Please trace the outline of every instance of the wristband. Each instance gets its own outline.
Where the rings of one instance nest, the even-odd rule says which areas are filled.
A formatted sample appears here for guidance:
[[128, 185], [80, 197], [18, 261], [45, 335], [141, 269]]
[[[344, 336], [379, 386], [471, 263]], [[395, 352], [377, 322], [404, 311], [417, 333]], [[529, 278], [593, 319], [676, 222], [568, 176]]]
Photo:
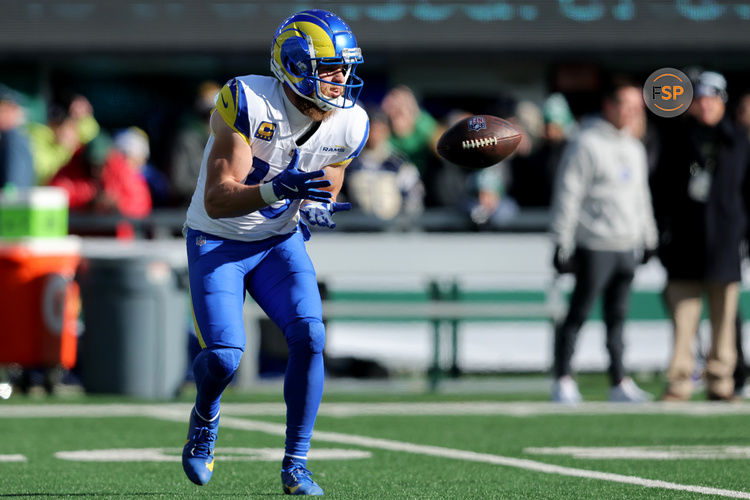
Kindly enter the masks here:
[[268, 182], [260, 186], [259, 191], [261, 197], [268, 205], [272, 204], [280, 199], [275, 193], [272, 182]]

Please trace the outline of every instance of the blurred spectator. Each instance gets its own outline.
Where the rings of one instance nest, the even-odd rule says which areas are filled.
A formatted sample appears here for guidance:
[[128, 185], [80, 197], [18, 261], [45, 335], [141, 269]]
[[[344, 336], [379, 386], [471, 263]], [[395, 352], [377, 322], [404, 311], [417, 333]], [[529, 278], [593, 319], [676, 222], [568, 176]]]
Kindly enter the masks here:
[[737, 120], [737, 124], [744, 129], [744, 130], [750, 140], [750, 92], [746, 92], [746, 93], [742, 95], [738, 102], [736, 114]]
[[143, 218], [151, 212], [152, 204], [148, 186], [143, 176], [128, 161], [123, 154], [113, 148], [111, 139], [104, 133], [100, 133], [85, 146], [79, 149], [67, 165], [61, 168], [51, 181], [50, 185], [62, 187], [68, 192], [71, 210], [88, 211], [98, 213], [118, 213], [126, 217]]
[[[467, 214], [472, 222], [482, 230], [496, 224], [500, 225], [517, 214], [517, 206], [512, 199], [506, 196], [506, 187], [508, 183], [508, 170], [506, 161], [480, 170], [474, 170], [462, 167], [441, 159], [439, 166], [432, 168], [432, 197], [441, 206], [456, 208]], [[473, 115], [467, 111], [456, 109], [447, 114], [441, 127], [442, 131]]]
[[469, 196], [467, 206], [469, 215], [473, 223], [480, 227], [485, 226], [501, 225], [515, 216], [518, 212], [518, 206], [512, 198], [506, 195], [508, 161], [505, 160], [497, 164], [471, 173], [467, 178]]
[[67, 107], [54, 104], [49, 107], [47, 114], [47, 123], [29, 123], [28, 127], [36, 177], [36, 184], [41, 185], [47, 184], [62, 166], [69, 162], [80, 146], [89, 143], [99, 132], [99, 126], [93, 115], [93, 108], [87, 99], [83, 96], [78, 95], [73, 98]]
[[33, 163], [28, 138], [22, 128], [24, 121], [24, 111], [20, 104], [20, 94], [0, 83], [0, 188], [11, 185], [20, 188], [31, 187], [34, 183]]
[[735, 319], [735, 344], [737, 351], [737, 360], [733, 374], [734, 388], [734, 396], [738, 398], [746, 398], [750, 395], [747, 390], [746, 385], [748, 370], [744, 355], [743, 340], [744, 336], [743, 327], [743, 316], [738, 303], [738, 310]]
[[149, 138], [145, 131], [137, 127], [131, 127], [120, 131], [114, 137], [114, 145], [125, 157], [132, 169], [141, 173], [148, 185], [153, 204], [157, 206], [165, 206], [169, 200], [170, 192], [170, 184], [167, 175], [147, 162], [150, 155]]
[[402, 85], [390, 90], [383, 99], [382, 108], [390, 120], [392, 135], [390, 139], [396, 149], [405, 153], [421, 172], [425, 169], [431, 156], [436, 150], [436, 145], [442, 131], [438, 122], [426, 111], [421, 109], [411, 89]]
[[471, 221], [481, 228], [486, 227], [501, 226], [518, 214], [519, 206], [513, 194], [513, 186], [519, 181], [524, 182], [523, 173], [520, 179], [516, 179], [512, 164], [518, 157], [528, 157], [541, 136], [544, 127], [542, 113], [536, 105], [529, 101], [518, 102], [512, 97], [504, 96], [499, 99], [494, 112], [497, 116], [501, 116], [508, 120], [521, 132], [522, 138], [512, 156], [493, 166], [474, 172], [467, 177], [469, 198], [468, 209]]
[[[735, 324], [736, 335], [737, 361], [734, 373], [735, 389], [735, 395], [744, 397], [748, 396], [745, 390], [745, 385], [748, 371], [748, 367], [745, 361], [743, 345], [743, 322], [741, 312], [738, 305], [738, 312]], [[736, 113], [737, 124], [744, 129], [750, 141], [750, 92], [745, 92], [739, 100]]]
[[420, 213], [423, 208], [424, 189], [417, 168], [401, 153], [395, 150], [389, 141], [390, 133], [388, 117], [380, 110], [367, 110], [370, 118], [370, 133], [365, 146], [359, 156], [353, 160], [347, 168], [345, 183], [345, 192], [350, 202], [364, 212], [382, 219], [392, 219], [400, 213], [412, 215]]
[[537, 145], [544, 134], [545, 124], [545, 119], [542, 110], [534, 103], [530, 101], [519, 101], [515, 108], [514, 115], [509, 119], [524, 131], [523, 137], [516, 150], [516, 154], [523, 155], [528, 155]]
[[209, 119], [211, 112], [215, 105], [215, 100], [220, 90], [220, 86], [212, 81], [206, 81], [200, 85], [191, 113], [184, 117], [171, 152], [171, 182], [176, 202], [182, 205], [188, 205], [195, 188], [206, 143], [210, 135]]
[[684, 120], [671, 120], [662, 133], [662, 152], [652, 182], [655, 211], [660, 232], [659, 255], [668, 275], [665, 297], [674, 327], [674, 348], [667, 375], [668, 384], [663, 400], [686, 400], [692, 396], [695, 360], [694, 343], [700, 320], [703, 296], [707, 294], [712, 335], [711, 347], [706, 364], [708, 398], [714, 400], [728, 400], [733, 398], [734, 382], [732, 376], [736, 364], [735, 325], [741, 275], [741, 246], [745, 239], [750, 188], [750, 145], [746, 133], [726, 116], [727, 87], [725, 78], [716, 72], [702, 72], [694, 85], [694, 100]]
[[610, 363], [609, 371], [611, 386], [609, 397], [611, 401], [642, 402], [651, 398], [626, 375], [623, 363], [623, 328], [627, 313], [630, 288], [638, 262], [648, 260], [657, 244], [657, 234], [648, 185], [648, 170], [645, 147], [631, 135], [632, 124], [640, 122], [644, 107], [640, 86], [623, 81], [614, 81], [602, 100], [602, 116], [591, 117], [582, 123], [580, 133], [566, 148], [557, 173], [553, 197], [551, 230], [555, 247], [553, 264], [558, 273], [575, 272], [575, 284], [566, 317], [557, 329], [555, 337], [553, 373], [555, 380], [552, 397], [555, 402], [577, 403], [582, 399], [572, 375], [571, 361], [577, 335], [598, 296], [603, 295], [603, 309]]
[[[431, 168], [430, 185], [426, 189], [431, 199], [431, 204], [442, 207], [449, 207], [457, 209], [464, 209], [467, 201], [467, 184], [471, 171], [441, 158], [435, 166]], [[441, 130], [447, 129], [460, 121], [472, 115], [466, 111], [457, 109], [448, 113], [441, 122]]]
[[549, 96], [545, 101], [542, 108], [542, 113], [544, 120], [544, 127], [540, 145], [528, 155], [518, 155], [512, 159], [511, 168], [512, 181], [509, 193], [521, 207], [549, 207], [552, 196], [552, 189], [557, 168], [567, 143], [568, 138], [575, 128], [575, 121], [564, 96], [558, 92]]
[[384, 98], [381, 105], [390, 122], [392, 134], [390, 140], [395, 149], [404, 153], [407, 157], [418, 169], [426, 189], [426, 203], [433, 205], [439, 204], [433, 195], [436, 189], [434, 185], [438, 180], [435, 175], [439, 169], [435, 168], [441, 163], [436, 152], [436, 144], [444, 129], [440, 125], [428, 112], [421, 108], [413, 92], [408, 87], [401, 85], [390, 90]]

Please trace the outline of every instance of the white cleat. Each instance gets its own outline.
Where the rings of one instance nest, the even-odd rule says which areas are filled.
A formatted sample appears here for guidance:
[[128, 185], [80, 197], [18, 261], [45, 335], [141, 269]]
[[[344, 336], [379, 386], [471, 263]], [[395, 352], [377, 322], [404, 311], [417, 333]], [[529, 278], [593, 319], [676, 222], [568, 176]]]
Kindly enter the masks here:
[[609, 400], [612, 402], [620, 402], [643, 403], [653, 400], [653, 396], [649, 393], [640, 389], [630, 377], [624, 377], [618, 385], [614, 386], [610, 389]]
[[566, 404], [576, 404], [582, 402], [582, 397], [577, 384], [573, 378], [569, 376], [564, 376], [554, 381], [551, 399], [554, 402]]
[[737, 398], [742, 399], [750, 399], [750, 386], [745, 386], [741, 388], [736, 390], [734, 394]]

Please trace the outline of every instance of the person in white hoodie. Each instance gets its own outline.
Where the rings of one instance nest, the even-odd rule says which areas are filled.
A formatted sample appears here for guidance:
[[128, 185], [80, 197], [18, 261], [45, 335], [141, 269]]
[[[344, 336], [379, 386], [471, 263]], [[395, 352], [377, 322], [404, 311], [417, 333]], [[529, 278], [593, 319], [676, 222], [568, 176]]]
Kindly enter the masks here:
[[623, 329], [627, 314], [629, 292], [637, 265], [654, 255], [658, 240], [648, 183], [648, 168], [645, 147], [633, 134], [645, 112], [640, 86], [624, 81], [615, 81], [607, 88], [602, 101], [602, 113], [583, 121], [580, 132], [565, 149], [556, 175], [551, 212], [551, 232], [555, 248], [553, 264], [558, 273], [575, 273], [575, 284], [566, 317], [555, 331], [552, 400], [564, 403], [578, 403], [582, 398], [572, 374], [571, 362], [577, 336], [597, 297], [602, 296], [606, 331], [606, 344], [610, 357], [609, 373], [611, 380], [610, 401], [641, 402], [651, 399], [651, 395], [641, 390], [626, 373], [623, 364]]

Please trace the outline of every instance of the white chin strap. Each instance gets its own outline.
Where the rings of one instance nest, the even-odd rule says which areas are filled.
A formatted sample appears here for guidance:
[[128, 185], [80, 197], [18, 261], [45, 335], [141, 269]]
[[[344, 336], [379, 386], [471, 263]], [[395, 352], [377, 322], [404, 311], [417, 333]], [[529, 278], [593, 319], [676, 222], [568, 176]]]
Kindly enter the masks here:
[[334, 99], [329, 97], [329, 103], [320, 98], [319, 96], [323, 95], [321, 88], [321, 82], [316, 80], [315, 85], [316, 89], [316, 93], [312, 99], [315, 104], [323, 110], [326, 111], [337, 108], [343, 107], [345, 103], [345, 99], [343, 95], [346, 89], [342, 87], [342, 94], [338, 97]]
[[315, 92], [312, 96], [303, 94], [290, 82], [288, 82], [289, 85], [294, 92], [299, 96], [315, 104], [320, 110], [325, 112], [330, 111], [339, 107], [343, 107], [346, 101], [343, 95], [331, 100], [334, 104], [325, 101], [317, 96], [322, 95], [320, 88], [320, 82], [315, 82]]
[[[317, 106], [320, 110], [326, 112], [336, 108], [335, 106], [318, 98], [316, 94], [312, 96], [302, 94], [297, 90], [295, 86], [291, 85], [291, 87], [296, 94], [301, 97], [311, 102]], [[316, 92], [318, 91], [316, 88]]]

